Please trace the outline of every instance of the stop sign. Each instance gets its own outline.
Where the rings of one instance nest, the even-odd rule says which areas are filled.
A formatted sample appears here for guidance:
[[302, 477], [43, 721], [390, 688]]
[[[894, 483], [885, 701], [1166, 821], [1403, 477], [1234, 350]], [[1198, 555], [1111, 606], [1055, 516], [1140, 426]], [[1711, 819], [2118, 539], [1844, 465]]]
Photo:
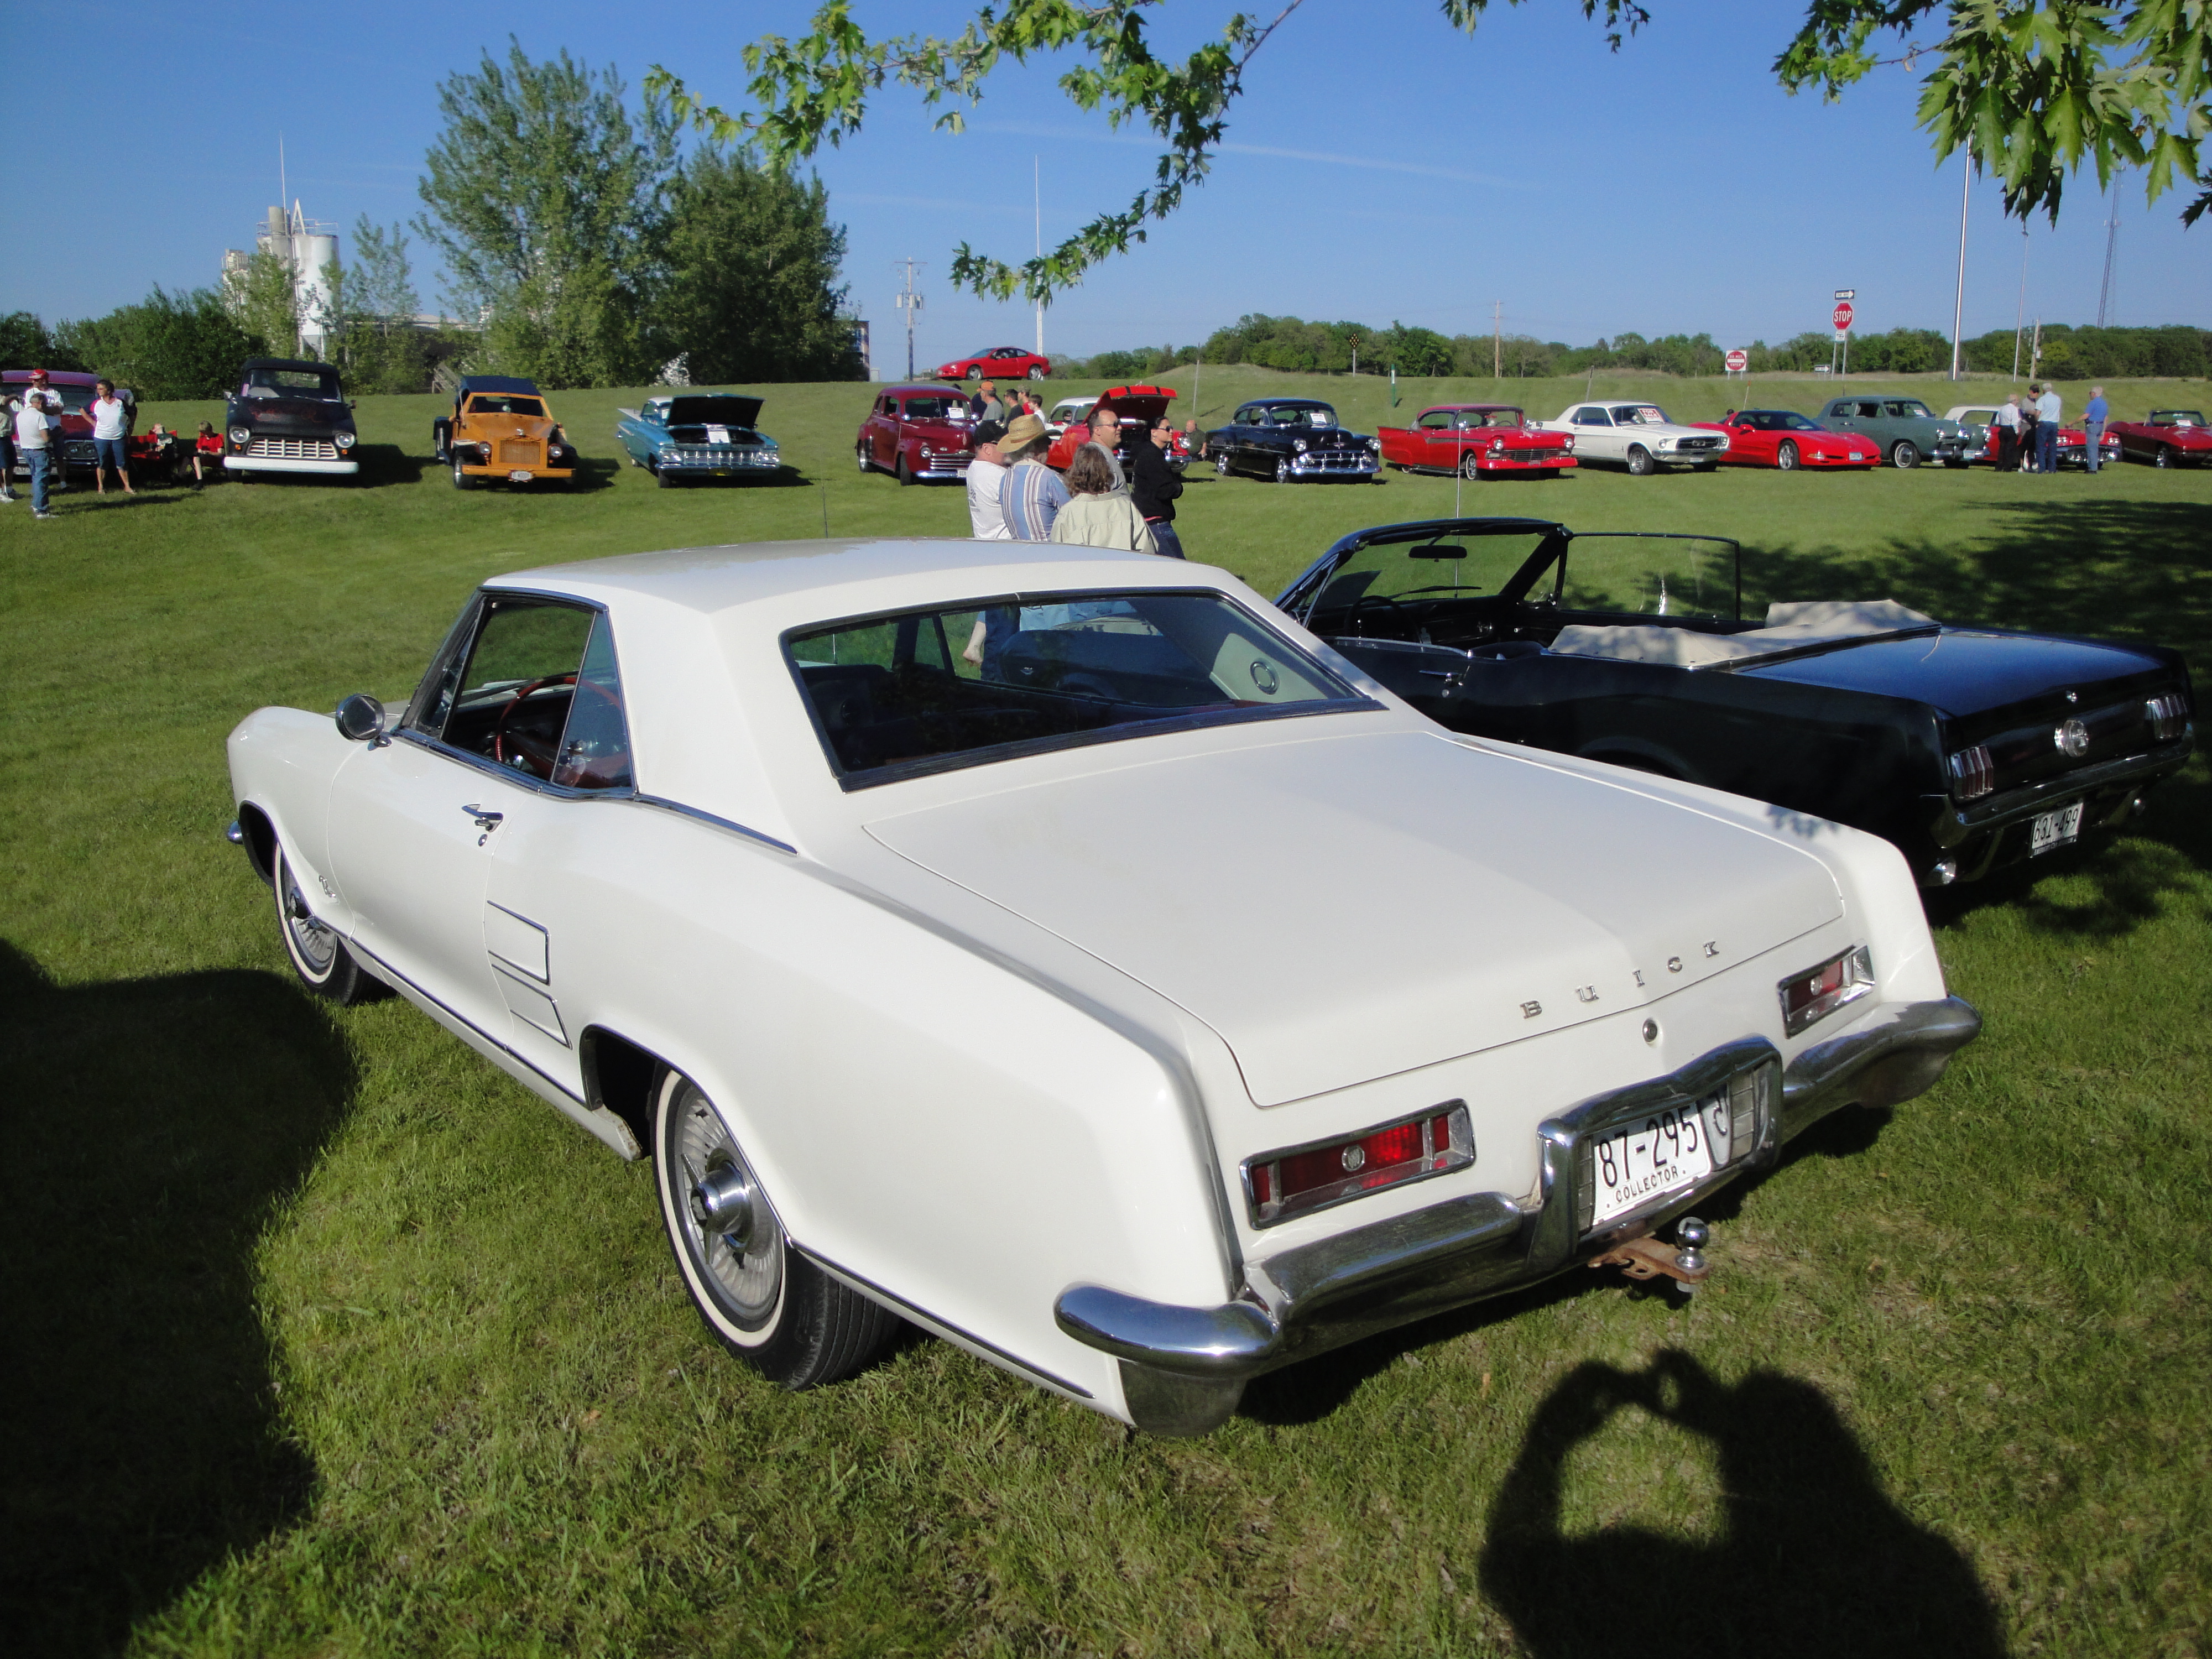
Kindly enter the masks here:
[[1846, 331], [1851, 327], [1855, 313], [1853, 306], [1847, 301], [1837, 302], [1832, 314], [1832, 325], [1838, 332]]
[[1747, 368], [1748, 360], [1747, 352], [1741, 349], [1729, 350], [1725, 358], [1725, 367], [1729, 373], [1743, 373]]

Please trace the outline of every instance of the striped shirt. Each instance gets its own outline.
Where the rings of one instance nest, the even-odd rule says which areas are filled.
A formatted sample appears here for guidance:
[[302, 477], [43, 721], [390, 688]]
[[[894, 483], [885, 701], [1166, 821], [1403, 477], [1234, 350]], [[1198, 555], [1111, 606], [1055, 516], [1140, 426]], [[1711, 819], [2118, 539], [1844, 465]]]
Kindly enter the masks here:
[[1025, 460], [1011, 468], [1001, 484], [1000, 504], [1005, 523], [1012, 540], [1049, 541], [1054, 519], [1071, 497], [1059, 476], [1038, 461]]

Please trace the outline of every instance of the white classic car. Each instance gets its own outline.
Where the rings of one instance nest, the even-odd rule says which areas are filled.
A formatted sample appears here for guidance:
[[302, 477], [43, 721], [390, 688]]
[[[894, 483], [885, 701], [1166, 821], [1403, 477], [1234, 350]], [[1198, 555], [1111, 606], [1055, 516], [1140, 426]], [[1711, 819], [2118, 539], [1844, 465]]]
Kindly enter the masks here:
[[1674, 423], [1655, 403], [1632, 401], [1585, 402], [1573, 405], [1551, 422], [1536, 423], [1537, 428], [1574, 434], [1577, 459], [1619, 463], [1636, 476], [1646, 476], [1662, 465], [1715, 470], [1729, 446], [1726, 434], [1713, 428]]
[[1451, 733], [1419, 715], [1222, 570], [1139, 556], [1019, 543], [816, 541], [634, 555], [495, 577], [472, 596], [404, 708], [349, 696], [335, 716], [264, 708], [229, 738], [236, 823], [300, 979], [340, 1002], [390, 986], [624, 1157], [649, 1158], [681, 1278], [713, 1335], [786, 1387], [829, 1382], [864, 1364], [905, 1319], [1069, 1399], [1157, 1432], [1203, 1432], [1233, 1412], [1251, 1376], [1369, 1333], [1638, 1246], [1687, 1279], [1701, 1269], [1649, 1237], [1830, 1109], [1919, 1094], [1979, 1023], [1946, 987], [1904, 860], [1875, 837], [1687, 785]]

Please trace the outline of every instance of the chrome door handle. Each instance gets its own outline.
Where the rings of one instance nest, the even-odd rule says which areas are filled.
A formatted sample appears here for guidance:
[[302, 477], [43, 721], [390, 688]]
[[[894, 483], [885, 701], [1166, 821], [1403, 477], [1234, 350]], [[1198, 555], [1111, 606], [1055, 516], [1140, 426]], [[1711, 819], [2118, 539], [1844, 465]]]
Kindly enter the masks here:
[[466, 804], [460, 809], [471, 816], [479, 830], [488, 832], [503, 822], [503, 813], [486, 809], [477, 804]]

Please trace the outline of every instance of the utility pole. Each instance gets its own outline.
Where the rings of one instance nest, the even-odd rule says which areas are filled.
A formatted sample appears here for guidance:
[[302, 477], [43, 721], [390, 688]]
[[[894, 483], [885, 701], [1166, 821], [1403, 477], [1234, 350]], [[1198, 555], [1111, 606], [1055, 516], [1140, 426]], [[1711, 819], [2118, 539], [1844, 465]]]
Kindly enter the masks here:
[[1502, 301], [1493, 301], [1493, 380], [1502, 378]]
[[2015, 349], [2011, 378], [2017, 381], [2020, 373], [2020, 354], [2025, 320], [2025, 290], [2027, 276], [2029, 246], [2029, 227], [2024, 218], [2022, 228], [2023, 248], [2019, 300], [2016, 311]]
[[1964, 276], [1966, 253], [1967, 222], [1972, 169], [1971, 149], [1966, 153], [1961, 201], [1961, 219], [1957, 285], [1954, 299], [1954, 325], [1950, 378], [1954, 382], [1960, 379]]
[[914, 289], [915, 273], [923, 264], [909, 258], [895, 263], [892, 269], [904, 272], [904, 289], [895, 299], [895, 305], [905, 313], [907, 340], [907, 379], [911, 381], [915, 374], [914, 356], [915, 315], [923, 306], [923, 297]]
[[[1038, 258], [1042, 258], [1041, 202], [1041, 154], [1033, 155], [1033, 202], [1035, 216], [1036, 252]], [[1041, 294], [1036, 301], [1036, 354], [1040, 356], [1044, 356], [1043, 300]]]
[[2119, 225], [2118, 179], [2116, 177], [2112, 192], [2112, 216], [2108, 222], [2108, 242], [2096, 323], [2101, 328], [2108, 325], [2108, 316], [2117, 310], [2115, 287], [2117, 243]]
[[2028, 374], [2032, 380], [2039, 377], [2039, 370], [2041, 325], [2039, 316], [2034, 320]]

